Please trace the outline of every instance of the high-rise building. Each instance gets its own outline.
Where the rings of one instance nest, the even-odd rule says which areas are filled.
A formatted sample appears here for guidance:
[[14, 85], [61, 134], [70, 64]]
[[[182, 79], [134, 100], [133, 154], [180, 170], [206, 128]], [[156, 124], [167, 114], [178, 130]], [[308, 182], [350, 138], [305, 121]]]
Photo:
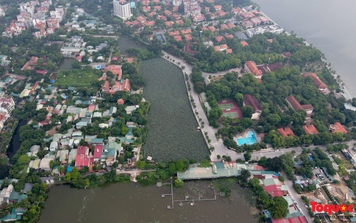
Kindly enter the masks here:
[[122, 3], [122, 1], [114, 0], [113, 0], [114, 10], [114, 14], [119, 17], [125, 20], [131, 17], [132, 16], [131, 12], [131, 8], [130, 3]]

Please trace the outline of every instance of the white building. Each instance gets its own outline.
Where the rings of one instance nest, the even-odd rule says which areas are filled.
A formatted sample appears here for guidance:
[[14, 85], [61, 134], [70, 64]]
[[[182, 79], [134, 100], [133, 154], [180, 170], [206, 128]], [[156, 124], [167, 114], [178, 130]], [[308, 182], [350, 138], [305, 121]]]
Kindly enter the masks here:
[[131, 11], [130, 3], [121, 3], [121, 2], [117, 0], [113, 0], [114, 10], [114, 15], [119, 17], [124, 20], [125, 20], [131, 17], [132, 16]]

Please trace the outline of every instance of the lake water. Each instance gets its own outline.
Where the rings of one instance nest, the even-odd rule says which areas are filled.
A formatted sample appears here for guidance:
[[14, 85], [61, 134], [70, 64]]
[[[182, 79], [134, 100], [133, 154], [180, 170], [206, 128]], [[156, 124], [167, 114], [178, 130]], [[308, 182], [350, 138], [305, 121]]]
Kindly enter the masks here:
[[149, 101], [151, 105], [148, 117], [148, 133], [146, 141], [143, 147], [145, 156], [151, 156], [154, 160], [167, 162], [167, 161], [183, 159], [190, 160], [201, 161], [208, 158], [209, 152], [201, 131], [197, 131], [197, 123], [190, 105], [188, 95], [185, 87], [183, 73], [179, 68], [161, 58], [141, 62], [140, 71], [147, 82], [143, 96]]
[[[84, 190], [73, 189], [67, 186], [58, 186], [52, 187], [41, 216], [40, 223], [83, 222], [87, 223], [106, 222], [141, 223], [158, 222], [162, 223], [207, 222], [239, 222], [248, 223], [259, 222], [253, 215], [256, 211], [251, 205], [252, 198], [249, 190], [242, 189], [236, 185], [229, 198], [219, 198], [215, 201], [196, 202], [192, 207], [188, 202], [181, 207], [176, 203], [174, 210], [167, 210], [167, 205], [171, 205], [171, 197], [162, 198], [162, 193], [170, 193], [170, 188], [165, 186], [158, 188], [154, 186], [143, 187], [136, 183], [119, 183], [100, 188]], [[148, 83], [144, 90], [144, 96], [151, 104], [149, 115], [149, 131], [144, 150], [155, 158], [162, 160], [173, 157], [200, 160], [208, 156], [208, 151], [203, 139], [201, 132], [195, 130], [197, 124], [190, 107], [182, 73], [178, 68], [162, 59], [158, 58], [142, 62], [140, 69]], [[210, 181], [194, 181], [186, 183], [184, 189], [175, 189], [174, 199], [184, 199], [187, 194], [191, 199], [206, 198], [213, 198], [213, 192]], [[119, 44], [125, 49], [138, 46], [127, 38]]]
[[356, 80], [356, 73], [353, 64], [356, 60], [356, 6], [356, 1], [352, 0], [334, 1], [336, 0], [253, 0], [261, 6], [261, 10], [277, 23], [289, 32], [293, 31], [299, 36], [305, 39], [323, 52], [326, 56], [328, 62], [331, 62], [333, 68], [341, 78], [346, 85], [347, 90], [352, 97], [356, 97], [356, 88], [353, 87]]
[[[229, 198], [219, 198], [215, 201], [209, 201], [195, 202], [192, 207], [190, 203], [186, 203], [181, 207], [176, 203], [174, 210], [167, 210], [167, 206], [172, 202], [169, 196], [162, 199], [162, 194], [170, 192], [170, 187], [166, 186], [159, 188], [155, 186], [143, 187], [133, 183], [119, 183], [100, 188], [84, 190], [73, 189], [66, 186], [58, 186], [52, 187], [41, 216], [40, 223], [59, 223], [68, 222], [72, 223], [76, 222], [91, 223], [103, 222], [128, 223], [153, 223], [158, 222], [162, 223], [207, 222], [234, 222], [253, 223], [258, 221], [252, 215], [250, 205], [246, 200], [249, 195], [248, 191], [237, 187], [232, 193]], [[199, 182], [189, 182], [185, 189], [175, 189], [175, 199], [184, 199], [185, 195], [189, 195], [191, 199], [198, 198], [198, 194], [202, 194], [204, 198], [211, 198], [211, 190], [209, 181], [203, 181]]]

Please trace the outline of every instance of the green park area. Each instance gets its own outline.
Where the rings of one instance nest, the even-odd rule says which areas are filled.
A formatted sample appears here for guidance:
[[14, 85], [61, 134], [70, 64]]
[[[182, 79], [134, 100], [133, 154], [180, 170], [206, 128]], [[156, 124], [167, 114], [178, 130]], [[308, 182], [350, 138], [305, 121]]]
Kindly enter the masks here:
[[55, 85], [61, 87], [59, 88], [76, 87], [89, 87], [93, 85], [93, 83], [97, 82], [99, 83], [97, 80], [101, 75], [100, 71], [95, 70], [91, 69], [82, 69], [84, 70], [80, 70], [60, 71], [58, 74], [56, 82], [55, 80]]

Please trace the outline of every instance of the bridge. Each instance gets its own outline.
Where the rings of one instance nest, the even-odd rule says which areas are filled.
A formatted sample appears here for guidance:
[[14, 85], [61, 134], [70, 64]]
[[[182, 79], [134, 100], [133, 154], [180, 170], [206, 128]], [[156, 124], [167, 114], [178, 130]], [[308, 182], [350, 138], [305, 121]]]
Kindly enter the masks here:
[[232, 177], [236, 177], [240, 175], [243, 169], [249, 170], [252, 175], [267, 174], [276, 174], [272, 171], [265, 171], [263, 167], [253, 164], [243, 164], [231, 162], [225, 162], [227, 163], [219, 162], [214, 162], [211, 167], [200, 167], [196, 164], [191, 165], [187, 171], [183, 172], [177, 172], [177, 176], [179, 180], [187, 180], [208, 179], [221, 178]]

